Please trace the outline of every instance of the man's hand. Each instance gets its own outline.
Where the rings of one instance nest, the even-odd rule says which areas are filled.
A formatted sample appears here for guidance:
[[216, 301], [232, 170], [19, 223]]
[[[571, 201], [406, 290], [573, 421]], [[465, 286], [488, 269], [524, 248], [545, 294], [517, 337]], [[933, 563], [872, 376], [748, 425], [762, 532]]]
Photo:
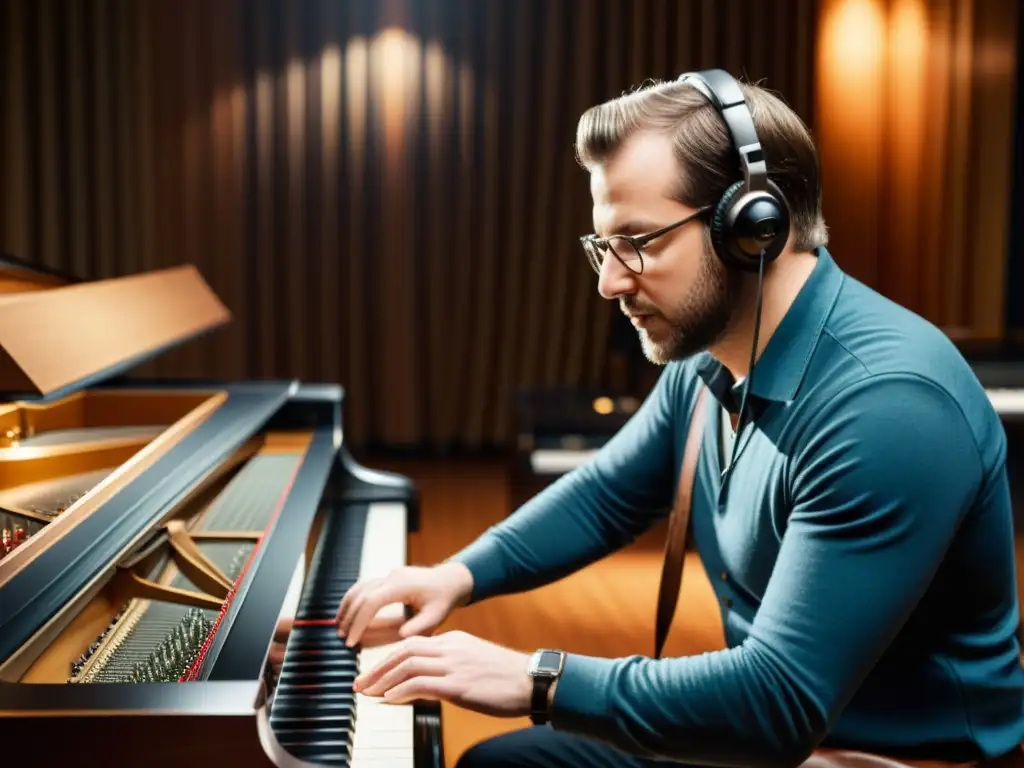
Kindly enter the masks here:
[[411, 637], [400, 642], [391, 655], [375, 668], [367, 671], [356, 678], [353, 689], [365, 695], [384, 698], [388, 703], [400, 704], [418, 699], [447, 701], [460, 707], [491, 716], [508, 717], [529, 715], [533, 682], [528, 671], [530, 656], [483, 640], [463, 632], [454, 631], [431, 637]]
[[[465, 604], [472, 592], [473, 584], [472, 575], [466, 567], [459, 563], [447, 563], [429, 568], [408, 566], [395, 570], [386, 577], [359, 582], [348, 591], [341, 602], [337, 614], [338, 633], [350, 647], [359, 644], [365, 646], [384, 644], [415, 635], [432, 633], [456, 607]], [[412, 618], [377, 615], [383, 607], [402, 602], [412, 614]]]

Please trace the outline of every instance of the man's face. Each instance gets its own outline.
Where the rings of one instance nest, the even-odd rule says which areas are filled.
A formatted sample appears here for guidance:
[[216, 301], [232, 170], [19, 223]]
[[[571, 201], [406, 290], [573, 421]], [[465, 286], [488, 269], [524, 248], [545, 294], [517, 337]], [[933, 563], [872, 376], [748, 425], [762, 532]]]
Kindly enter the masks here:
[[[643, 247], [643, 274], [635, 274], [609, 253], [602, 263], [598, 290], [606, 299], [617, 299], [638, 332], [644, 353], [651, 362], [662, 365], [701, 352], [716, 342], [728, 328], [738, 303], [739, 276], [727, 270], [706, 243], [704, 222], [696, 220], [655, 239]], [[633, 135], [609, 161], [592, 169], [591, 186], [595, 232], [600, 236], [621, 235], [643, 235], [696, 213], [671, 197], [681, 174], [668, 137], [658, 134], [644, 133]]]

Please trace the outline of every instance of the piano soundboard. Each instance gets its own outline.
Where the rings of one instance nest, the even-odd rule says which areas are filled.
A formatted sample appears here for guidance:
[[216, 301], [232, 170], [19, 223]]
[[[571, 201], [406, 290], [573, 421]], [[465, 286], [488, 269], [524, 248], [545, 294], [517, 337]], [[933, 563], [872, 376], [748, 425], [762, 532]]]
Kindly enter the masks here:
[[[360, 578], [383, 575], [407, 562], [406, 537], [418, 524], [418, 495], [409, 478], [360, 466], [344, 444], [342, 387], [295, 382], [166, 382], [124, 378], [117, 374], [141, 359], [226, 322], [226, 312], [195, 271], [185, 268], [91, 284], [65, 280], [7, 259], [0, 268], [17, 277], [27, 298], [23, 316], [39, 316], [32, 304], [66, 299], [65, 328], [50, 328], [52, 338], [98, 338], [117, 329], [115, 298], [153, 313], [136, 324], [136, 336], [75, 356], [59, 348], [13, 356], [17, 369], [0, 387], [19, 393], [0, 405], [0, 739], [32, 765], [177, 766], [348, 766], [352, 768], [444, 768], [440, 711], [435, 703], [392, 705], [352, 692], [355, 674], [385, 657], [390, 647], [349, 649], [341, 642], [331, 621], [346, 590]], [[0, 304], [0, 345], [19, 329]], [[271, 662], [280, 644], [284, 647], [280, 667]]]

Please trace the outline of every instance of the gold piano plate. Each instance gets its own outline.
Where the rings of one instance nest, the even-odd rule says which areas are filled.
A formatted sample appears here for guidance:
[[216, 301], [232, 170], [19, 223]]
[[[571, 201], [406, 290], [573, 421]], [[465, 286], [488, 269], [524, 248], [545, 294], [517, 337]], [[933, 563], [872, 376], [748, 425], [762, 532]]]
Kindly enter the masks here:
[[75, 473], [115, 467], [126, 461], [169, 427], [209, 399], [210, 392], [148, 392], [143, 390], [119, 391], [87, 390], [51, 404], [18, 403], [0, 407], [0, 433], [4, 438], [0, 446], [0, 507], [15, 508], [23, 505], [11, 501], [21, 494], [25, 486], [48, 481]]
[[221, 391], [151, 391], [141, 390], [87, 390], [51, 404], [13, 403], [0, 409], [0, 431], [17, 435], [0, 448], [0, 587], [32, 561], [33, 557], [88, 517], [126, 483], [153, 464], [205, 420], [227, 397]]

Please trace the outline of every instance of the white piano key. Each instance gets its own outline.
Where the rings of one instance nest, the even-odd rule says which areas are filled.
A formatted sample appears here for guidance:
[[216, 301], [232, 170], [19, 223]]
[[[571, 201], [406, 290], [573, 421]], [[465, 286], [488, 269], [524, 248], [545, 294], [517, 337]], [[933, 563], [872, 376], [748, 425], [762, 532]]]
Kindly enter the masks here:
[[1017, 415], [1024, 414], [1024, 389], [1008, 389], [997, 388], [985, 390], [996, 412], [1002, 415]]
[[[378, 698], [356, 694], [355, 736], [352, 747], [351, 768], [414, 768], [414, 718], [412, 705], [392, 705]], [[360, 565], [360, 579], [374, 578], [387, 575], [391, 571], [407, 564], [406, 535], [406, 507], [400, 503], [376, 503], [370, 505], [364, 534]], [[390, 645], [362, 649], [359, 655], [360, 671], [369, 669], [386, 659], [394, 647]], [[401, 604], [393, 604], [382, 610], [381, 615], [402, 615], [404, 608]]]

